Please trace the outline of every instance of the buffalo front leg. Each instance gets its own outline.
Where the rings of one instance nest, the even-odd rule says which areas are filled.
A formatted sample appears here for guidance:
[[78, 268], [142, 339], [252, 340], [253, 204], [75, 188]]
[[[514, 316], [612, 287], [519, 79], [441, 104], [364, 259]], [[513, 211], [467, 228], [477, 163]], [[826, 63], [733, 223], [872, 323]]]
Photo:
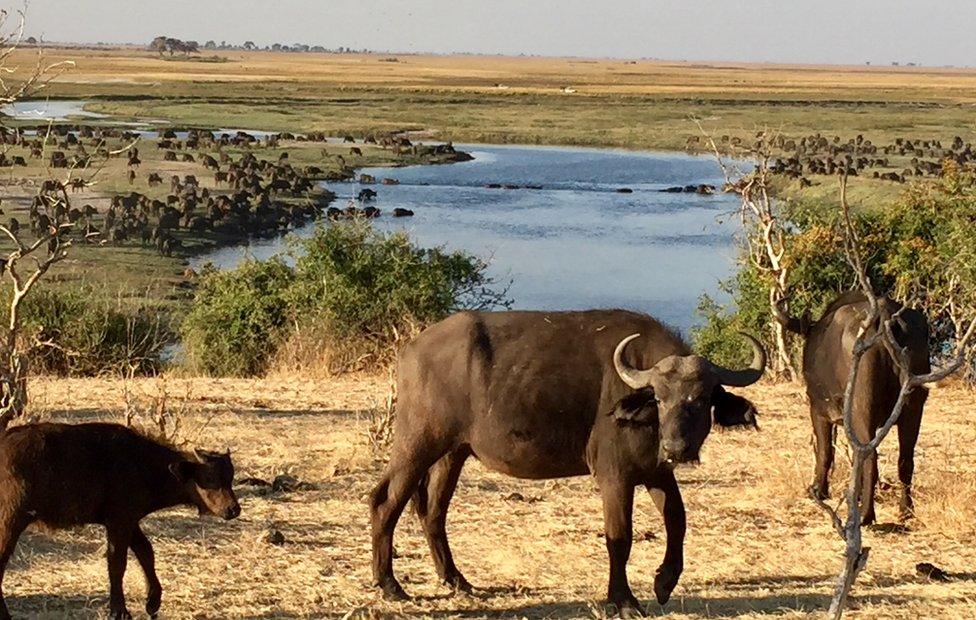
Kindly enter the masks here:
[[[900, 518], [903, 522], [914, 516], [914, 504], [912, 496], [912, 485], [914, 470], [914, 452], [919, 432], [921, 416], [921, 405], [918, 405], [918, 414], [906, 407], [897, 425], [899, 445], [898, 473], [902, 488], [900, 508]], [[906, 415], [908, 413], [915, 415]]]
[[864, 458], [860, 491], [860, 508], [862, 516], [862, 525], [868, 525], [873, 524], [876, 519], [874, 500], [875, 489], [878, 477], [877, 458], [877, 452], [873, 450]]
[[3, 579], [8, 562], [15, 548], [19, 538], [26, 526], [26, 522], [15, 517], [11, 517], [0, 522], [0, 620], [9, 620], [11, 617], [2, 593], [2, 585]]
[[151, 617], [155, 617], [161, 606], [162, 587], [155, 570], [154, 552], [151, 543], [139, 526], [137, 525], [133, 533], [130, 546], [143, 571], [147, 586], [146, 612]]
[[654, 587], [657, 600], [662, 605], [666, 604], [676, 586], [683, 569], [683, 546], [686, 530], [686, 516], [683, 501], [672, 470], [664, 470], [647, 488], [663, 517], [667, 539], [665, 557], [656, 574]]
[[127, 556], [132, 535], [132, 525], [125, 525], [113, 524], [107, 526], [107, 557], [110, 591], [110, 602], [109, 616], [112, 620], [131, 619], [131, 615], [126, 607], [123, 586], [123, 581], [127, 563]]
[[433, 463], [440, 459], [444, 452], [433, 454], [424, 450], [396, 451], [380, 482], [374, 489], [370, 497], [374, 584], [382, 589], [385, 598], [393, 600], [403, 600], [408, 598], [404, 590], [394, 576], [392, 561], [393, 557], [393, 537], [397, 522], [411, 496], [415, 493], [422, 478]]
[[446, 524], [448, 509], [465, 462], [471, 453], [465, 446], [446, 455], [431, 467], [426, 476], [421, 482], [413, 498], [414, 505], [424, 531], [438, 575], [448, 585], [458, 591], [471, 592], [472, 587], [457, 568], [450, 549], [446, 530]]
[[604, 511], [606, 544], [610, 564], [608, 592], [608, 602], [617, 607], [622, 616], [645, 615], [642, 607], [632, 592], [628, 582], [626, 570], [632, 544], [632, 515], [634, 490], [632, 486], [615, 481], [598, 481], [600, 485]]

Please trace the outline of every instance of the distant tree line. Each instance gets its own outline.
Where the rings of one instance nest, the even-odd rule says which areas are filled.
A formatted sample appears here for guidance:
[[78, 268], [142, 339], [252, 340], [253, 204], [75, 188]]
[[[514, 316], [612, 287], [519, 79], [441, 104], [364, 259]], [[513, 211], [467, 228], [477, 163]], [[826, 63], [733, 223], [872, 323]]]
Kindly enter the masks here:
[[149, 46], [152, 51], [156, 51], [161, 55], [167, 52], [171, 55], [178, 53], [186, 55], [199, 52], [199, 44], [195, 41], [185, 41], [171, 37], [161, 36], [157, 36], [152, 41]]
[[[300, 43], [289, 44], [275, 43], [262, 47], [249, 40], [241, 44], [230, 43], [223, 41], [207, 40], [201, 49], [212, 51], [242, 50], [247, 51], [294, 52], [337, 53], [370, 53], [368, 49], [356, 50], [342, 46], [330, 49], [320, 45], [311, 45]], [[165, 53], [172, 55], [179, 53], [186, 55], [193, 53], [199, 53], [200, 47], [197, 41], [184, 41], [180, 39], [164, 36], [156, 36], [150, 44], [149, 49], [157, 52], [161, 55]]]

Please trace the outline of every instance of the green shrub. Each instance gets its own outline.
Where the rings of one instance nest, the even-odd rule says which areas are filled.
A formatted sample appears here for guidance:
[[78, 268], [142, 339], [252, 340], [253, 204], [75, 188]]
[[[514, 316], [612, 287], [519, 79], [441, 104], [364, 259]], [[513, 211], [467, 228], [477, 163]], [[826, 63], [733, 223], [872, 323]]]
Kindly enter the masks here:
[[268, 261], [246, 260], [236, 269], [227, 271], [205, 269], [200, 275], [200, 283], [191, 308], [182, 325], [183, 342], [188, 361], [194, 370], [208, 374], [244, 376], [260, 374], [265, 370], [273, 352], [281, 341], [291, 313], [284, 297], [294, 278], [293, 270], [280, 259], [274, 258]]
[[[146, 306], [132, 307], [120, 300], [107, 299], [86, 287], [76, 290], [52, 289], [36, 289], [25, 298], [21, 307], [24, 346], [33, 347], [30, 362], [33, 371], [64, 376], [91, 376], [113, 373], [149, 374], [158, 371], [162, 364], [165, 350], [174, 340], [168, 316], [157, 308]], [[4, 322], [9, 314], [9, 306], [4, 302], [2, 314]]]
[[[854, 273], [847, 261], [839, 225], [840, 208], [833, 204], [820, 205], [794, 204], [783, 209], [784, 227], [788, 232], [784, 265], [789, 268], [790, 312], [798, 316], [808, 312], [816, 318], [837, 295], [856, 286]], [[698, 314], [703, 320], [702, 324], [693, 330], [693, 340], [699, 353], [719, 363], [730, 365], [748, 363], [751, 353], [740, 342], [737, 331], [744, 331], [759, 337], [770, 351], [774, 350], [771, 310], [769, 304], [773, 276], [748, 260], [747, 250], [742, 248], [739, 271], [723, 284], [730, 297], [730, 303], [723, 307], [704, 295], [699, 305]], [[887, 224], [880, 215], [872, 213], [856, 213], [854, 224], [858, 231], [872, 281], [879, 290], [887, 291], [892, 280], [883, 271], [890, 239], [885, 232]], [[798, 357], [800, 343], [793, 339], [793, 357]]]
[[[310, 238], [292, 240], [293, 267], [278, 258], [263, 262], [249, 261], [233, 271], [209, 271], [202, 275], [200, 287], [182, 331], [191, 365], [208, 373], [222, 375], [256, 375], [267, 371], [279, 355], [328, 357], [332, 371], [366, 365], [380, 367], [392, 360], [396, 343], [405, 336], [456, 311], [507, 305], [503, 292], [496, 292], [494, 281], [486, 275], [487, 263], [467, 253], [417, 247], [405, 233], [382, 233], [372, 228], [366, 220], [319, 225]], [[307, 359], [288, 359], [291, 365], [308, 365]]]
[[[877, 212], [855, 212], [855, 222], [868, 274], [876, 291], [923, 310], [930, 321], [933, 354], [949, 352], [957, 335], [976, 313], [976, 234], [972, 233], [976, 216], [976, 177], [947, 160], [940, 179], [910, 184], [898, 201]], [[845, 258], [837, 203], [811, 204], [787, 205], [783, 211], [788, 235], [785, 262], [790, 266], [789, 293], [792, 314], [799, 315], [809, 310], [815, 319], [837, 294], [856, 287], [853, 271]], [[746, 262], [725, 285], [733, 301], [725, 308], [704, 297], [698, 311], [705, 321], [694, 333], [697, 350], [721, 363], [742, 362], [733, 331], [741, 329], [762, 335], [768, 346], [772, 347], [768, 298], [771, 284], [768, 274]], [[799, 344], [794, 338], [794, 354]]]

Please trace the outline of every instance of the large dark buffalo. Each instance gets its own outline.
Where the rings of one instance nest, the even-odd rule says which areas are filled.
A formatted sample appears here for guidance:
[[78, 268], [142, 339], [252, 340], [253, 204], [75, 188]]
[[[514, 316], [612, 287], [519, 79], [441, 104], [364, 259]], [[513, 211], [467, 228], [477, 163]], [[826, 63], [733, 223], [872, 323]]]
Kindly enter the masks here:
[[[852, 361], [853, 346], [862, 322], [869, 310], [868, 302], [862, 292], [852, 291], [839, 296], [825, 311], [819, 321], [813, 322], [807, 317], [796, 319], [778, 308], [777, 319], [788, 330], [804, 336], [803, 370], [815, 438], [815, 473], [810, 492], [821, 500], [829, 497], [828, 482], [833, 459], [835, 427], [843, 424], [843, 401]], [[878, 343], [862, 357], [854, 393], [852, 421], [856, 436], [866, 443], [892, 413], [900, 388], [900, 380], [892, 359], [882, 344]], [[897, 424], [899, 445], [898, 474], [902, 484], [901, 515], [903, 519], [911, 516], [913, 505], [911, 486], [914, 468], [914, 451], [928, 390], [920, 386], [909, 394]], [[930, 373], [928, 347], [929, 329], [925, 315], [887, 298], [879, 298], [883, 315], [895, 317], [893, 332], [899, 344], [909, 351], [912, 374]], [[877, 453], [866, 459], [860, 494], [863, 523], [868, 524], [875, 521], [874, 492], [877, 480]]]
[[594, 474], [603, 496], [606, 542], [610, 560], [609, 600], [623, 612], [643, 612], [628, 583], [626, 569], [632, 541], [632, 509], [635, 485], [646, 485], [664, 517], [668, 548], [655, 580], [655, 595], [662, 604], [667, 601], [683, 569], [684, 507], [672, 469], [678, 463], [695, 461], [714, 421], [721, 426], [754, 425], [754, 409], [749, 401], [725, 392], [723, 386], [746, 386], [760, 379], [765, 365], [765, 352], [750, 336], [756, 354], [750, 369], [728, 370], [692, 353], [680, 337], [647, 315], [617, 310], [541, 312], [458, 313], [429, 328], [404, 349], [399, 359], [395, 438], [388, 467], [371, 496], [374, 581], [390, 599], [407, 596], [392, 573], [393, 531], [406, 502], [412, 497], [440, 577], [457, 590], [471, 588], [454, 563], [445, 531], [447, 509], [466, 458], [474, 456], [489, 468], [518, 478], [543, 479]]

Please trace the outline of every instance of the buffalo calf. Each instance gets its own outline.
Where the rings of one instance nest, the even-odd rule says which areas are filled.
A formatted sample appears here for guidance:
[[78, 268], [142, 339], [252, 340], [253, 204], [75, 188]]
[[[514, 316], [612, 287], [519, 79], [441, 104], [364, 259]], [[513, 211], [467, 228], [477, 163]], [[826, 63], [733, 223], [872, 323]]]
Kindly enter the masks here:
[[[232, 519], [240, 514], [240, 507], [232, 489], [234, 469], [229, 455], [197, 451], [193, 455], [180, 452], [120, 425], [99, 423], [73, 425], [46, 423], [11, 428], [0, 436], [0, 585], [8, 561], [23, 530], [34, 522], [56, 529], [88, 524], [104, 524], [107, 534], [107, 554], [110, 589], [110, 618], [130, 618], [123, 595], [123, 577], [130, 548], [144, 571], [148, 588], [146, 611], [152, 616], [160, 609], [162, 588], [155, 572], [153, 547], [138, 523], [144, 516], [159, 510], [179, 505], [196, 506], [200, 513]], [[0, 619], [11, 618], [0, 591]]]

